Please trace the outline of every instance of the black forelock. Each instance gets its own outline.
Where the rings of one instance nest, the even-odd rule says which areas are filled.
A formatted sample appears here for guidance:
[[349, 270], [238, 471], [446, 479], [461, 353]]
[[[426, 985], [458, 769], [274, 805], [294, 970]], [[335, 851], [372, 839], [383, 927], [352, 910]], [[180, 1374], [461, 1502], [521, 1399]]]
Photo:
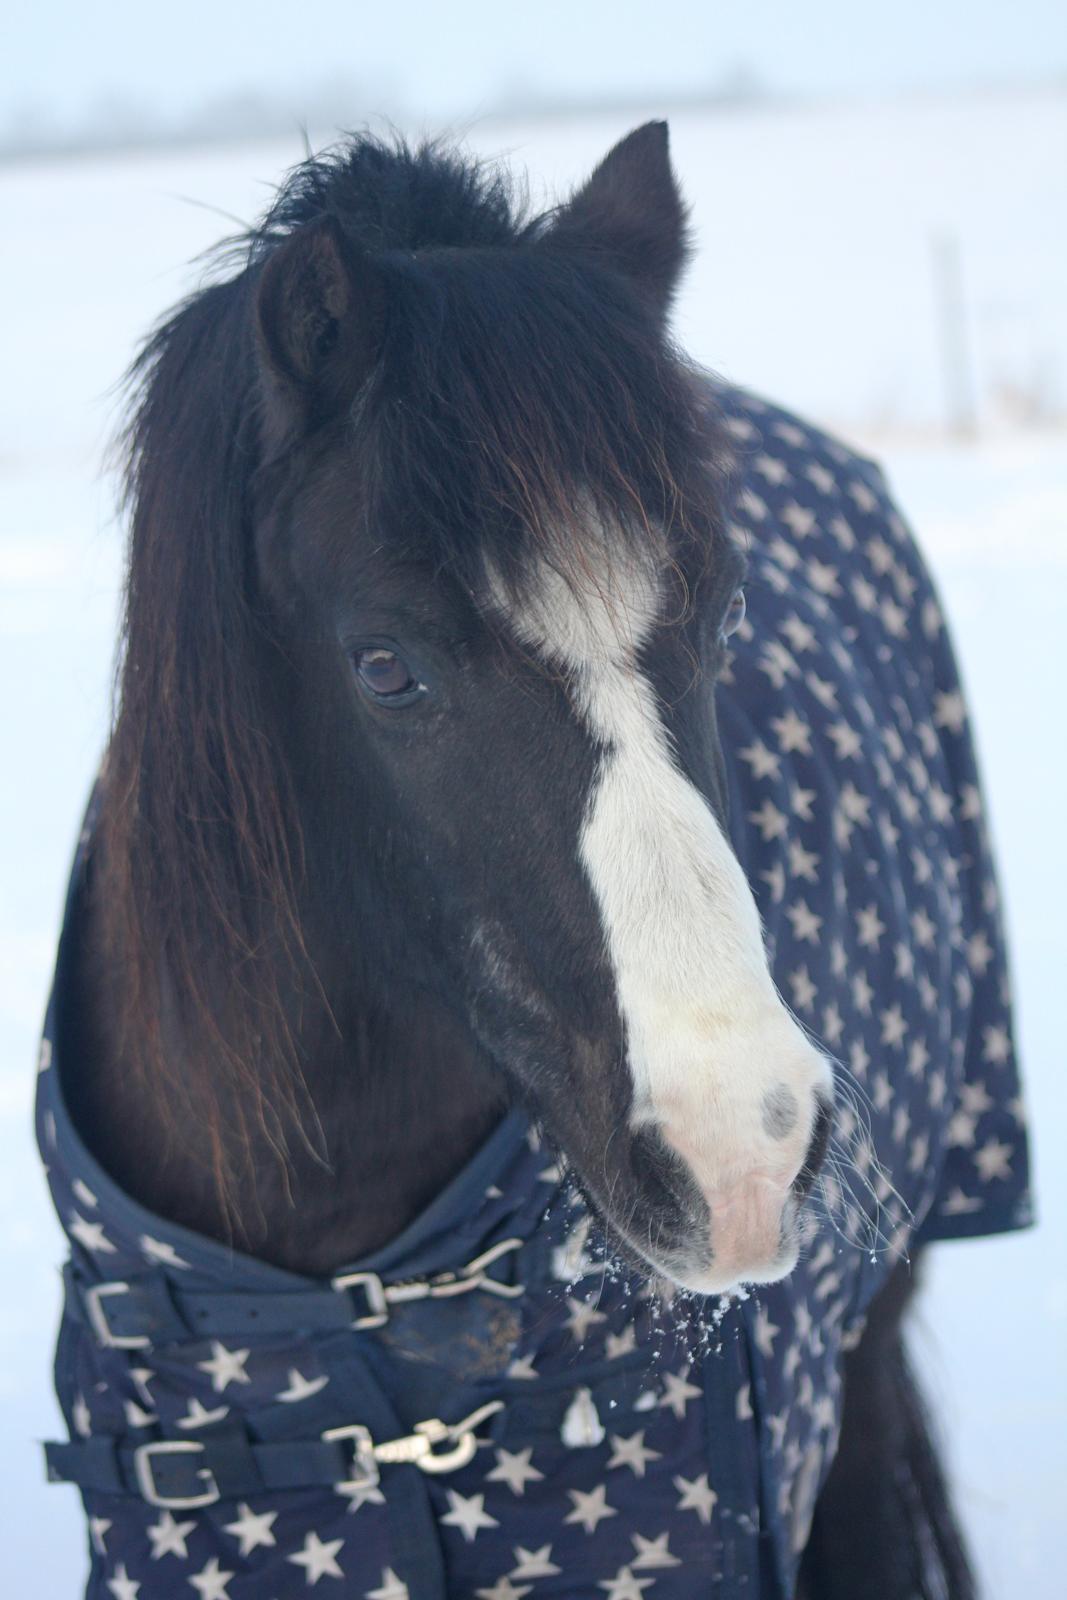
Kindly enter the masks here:
[[257, 252], [279, 238], [326, 216], [334, 218], [357, 247], [371, 252], [393, 250], [415, 251], [437, 247], [501, 246], [517, 241], [528, 229], [525, 198], [509, 173], [435, 140], [412, 146], [400, 136], [387, 140], [364, 133], [351, 135], [334, 148], [304, 161], [290, 171], [262, 222], [248, 237]]
[[387, 286], [388, 313], [379, 358], [356, 407], [363, 485], [370, 513], [394, 540], [405, 540], [472, 586], [479, 581], [487, 555], [506, 581], [518, 579], [531, 547], [578, 580], [582, 569], [582, 531], [591, 516], [624, 538], [658, 539], [671, 524], [699, 522], [703, 543], [708, 541], [707, 427], [694, 404], [692, 384], [660, 321], [622, 273], [599, 256], [553, 239], [554, 210], [533, 215], [509, 174], [434, 141], [419, 146], [360, 135], [294, 169], [261, 225], [247, 237], [251, 268], [293, 233], [330, 217], [353, 250], [370, 255]]

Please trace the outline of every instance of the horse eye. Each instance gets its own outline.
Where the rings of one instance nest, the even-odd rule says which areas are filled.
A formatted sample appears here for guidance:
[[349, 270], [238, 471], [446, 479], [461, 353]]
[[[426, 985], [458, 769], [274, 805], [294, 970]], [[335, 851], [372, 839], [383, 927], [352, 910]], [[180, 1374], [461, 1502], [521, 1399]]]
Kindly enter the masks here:
[[738, 630], [745, 618], [746, 612], [746, 604], [744, 591], [740, 589], [734, 593], [722, 625], [722, 632], [725, 637], [729, 637]]
[[381, 647], [371, 647], [357, 651], [354, 657], [355, 669], [361, 683], [374, 697], [384, 700], [394, 699], [409, 694], [420, 686], [401, 657], [394, 651]]

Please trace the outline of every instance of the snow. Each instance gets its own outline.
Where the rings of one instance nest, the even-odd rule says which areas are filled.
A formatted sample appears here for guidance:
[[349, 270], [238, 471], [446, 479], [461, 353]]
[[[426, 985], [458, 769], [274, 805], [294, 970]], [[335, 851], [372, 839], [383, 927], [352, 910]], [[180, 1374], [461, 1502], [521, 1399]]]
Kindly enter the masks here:
[[[671, 120], [674, 155], [693, 206], [700, 250], [677, 311], [678, 337], [699, 359], [823, 423], [880, 457], [933, 565], [953, 625], [974, 716], [1004, 885], [1036, 1155], [1039, 1226], [1027, 1235], [936, 1247], [913, 1341], [948, 1443], [960, 1499], [988, 1592], [1006, 1600], [1049, 1600], [1060, 1591], [1055, 1545], [1067, 1482], [1061, 1449], [1067, 1423], [1067, 1264], [1063, 1243], [1067, 1173], [1052, 1144], [1067, 1124], [1067, 1077], [1057, 1070], [1067, 877], [1061, 798], [1067, 767], [1061, 688], [1067, 680], [1067, 435], [1051, 419], [1067, 378], [1067, 237], [1062, 152], [1067, 142], [1067, 101], [1047, 97], [716, 114], [689, 111]], [[7, 380], [0, 395], [0, 662], [7, 761], [0, 810], [5, 856], [0, 895], [0, 1402], [6, 1422], [0, 1488], [7, 1519], [0, 1574], [11, 1593], [74, 1594], [85, 1569], [85, 1530], [76, 1491], [45, 1487], [36, 1440], [57, 1433], [50, 1371], [62, 1246], [31, 1137], [33, 1063], [72, 844], [106, 730], [121, 561], [111, 479], [99, 466], [114, 407], [112, 387], [143, 331], [196, 279], [183, 264], [231, 227], [206, 205], [250, 219], [301, 148], [290, 143], [0, 168], [0, 210], [6, 231], [0, 325]], [[948, 228], [960, 243], [982, 433], [969, 444], [944, 440], [929, 237]], [[469, 129], [479, 150], [508, 152], [559, 188], [581, 175], [633, 120], [607, 116]], [[1022, 393], [1045, 422], [1025, 433], [1012, 426]]]

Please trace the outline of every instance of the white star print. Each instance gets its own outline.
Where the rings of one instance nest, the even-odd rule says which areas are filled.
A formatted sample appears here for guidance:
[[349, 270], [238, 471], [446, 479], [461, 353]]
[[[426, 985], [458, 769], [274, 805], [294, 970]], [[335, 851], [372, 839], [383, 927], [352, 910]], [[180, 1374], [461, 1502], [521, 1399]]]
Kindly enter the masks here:
[[844, 784], [840, 792], [839, 803], [842, 813], [849, 821], [865, 826], [869, 826], [870, 797], [860, 793], [853, 783], [850, 781]]
[[229, 1413], [229, 1408], [225, 1405], [212, 1409], [205, 1408], [198, 1398], [192, 1397], [189, 1401], [186, 1414], [177, 1419], [177, 1427], [188, 1430], [210, 1425], [223, 1419]]
[[198, 1362], [197, 1367], [211, 1375], [213, 1389], [218, 1393], [223, 1392], [230, 1382], [249, 1384], [251, 1380], [243, 1367], [250, 1354], [250, 1349], [231, 1351], [217, 1341], [212, 1341], [212, 1359]]
[[972, 971], [980, 976], [984, 975], [993, 958], [994, 952], [984, 929], [979, 929], [967, 943], [967, 960]]
[[993, 1102], [984, 1083], [964, 1083], [960, 1089], [960, 1102], [962, 1107], [970, 1113], [979, 1116], [992, 1108]]
[[788, 849], [790, 873], [794, 876], [814, 883], [818, 881], [817, 867], [821, 856], [805, 849], [799, 841], [794, 839], [789, 842]]
[[636, 1348], [636, 1331], [632, 1323], [626, 1325], [618, 1335], [608, 1334], [605, 1341], [605, 1353], [608, 1359], [615, 1359], [628, 1353]]
[[779, 486], [789, 479], [789, 472], [787, 464], [779, 458], [761, 452], [753, 461], [753, 469], [766, 478], [769, 483]]
[[645, 1430], [640, 1430], [629, 1436], [611, 1435], [611, 1442], [614, 1448], [613, 1453], [607, 1464], [608, 1468], [629, 1466], [637, 1477], [644, 1477], [646, 1469], [647, 1462], [654, 1459], [660, 1459], [661, 1453], [644, 1445]]
[[305, 1538], [303, 1550], [286, 1558], [290, 1563], [302, 1566], [305, 1570], [307, 1586], [315, 1586], [323, 1576], [341, 1579], [344, 1573], [336, 1559], [345, 1542], [342, 1538], [323, 1542], [315, 1531], [310, 1531]]
[[516, 1496], [524, 1495], [526, 1482], [543, 1479], [544, 1474], [531, 1465], [532, 1446], [514, 1453], [504, 1449], [496, 1449], [497, 1466], [487, 1474], [487, 1481], [505, 1481]]
[[325, 1374], [313, 1379], [305, 1378], [297, 1369], [291, 1368], [288, 1371], [288, 1387], [275, 1395], [276, 1400], [283, 1403], [298, 1403], [310, 1398], [325, 1388], [329, 1380]]
[[531, 1585], [515, 1586], [507, 1576], [502, 1576], [492, 1588], [482, 1588], [475, 1591], [478, 1600], [520, 1600], [531, 1592]]
[[950, 1119], [946, 1133], [946, 1142], [949, 1148], [968, 1148], [973, 1146], [975, 1142], [977, 1123], [977, 1118], [959, 1110]]
[[848, 483], [848, 493], [854, 501], [861, 513], [868, 514], [876, 510], [878, 503], [876, 498], [867, 486], [861, 480], [853, 479]]
[[[766, 1418], [766, 1426], [771, 1442], [772, 1451], [780, 1451], [783, 1447], [789, 1419], [788, 1410], [775, 1414], [768, 1414]], [[794, 1369], [800, 1358], [798, 1348], [794, 1345], [790, 1345], [790, 1354], [795, 1353]]]
[[896, 1047], [901, 1045], [906, 1035], [906, 1024], [901, 1005], [897, 1002], [890, 1007], [885, 1009], [880, 1013], [881, 1029], [881, 1043], [892, 1047]]
[[79, 1393], [75, 1398], [72, 1407], [72, 1420], [75, 1431], [82, 1437], [89, 1437], [92, 1430], [92, 1423], [90, 1410], [83, 1395]]
[[876, 904], [872, 903], [869, 907], [857, 913], [855, 917], [858, 931], [858, 942], [861, 948], [878, 949], [881, 937], [886, 931], [886, 925], [881, 921]]
[[116, 1567], [114, 1577], [106, 1581], [106, 1585], [116, 1600], [137, 1600], [138, 1592], [141, 1586], [139, 1581], [133, 1580], [129, 1577], [125, 1563], [119, 1563]]
[[136, 1402], [131, 1399], [126, 1399], [123, 1405], [124, 1412], [128, 1425], [134, 1429], [146, 1427], [154, 1423], [157, 1419], [154, 1413], [147, 1411]]
[[830, 680], [820, 678], [814, 671], [808, 673], [805, 681], [811, 692], [823, 707], [828, 710], [836, 709], [837, 699], [837, 689]]
[[994, 1179], [1009, 1179], [1011, 1174], [1011, 1164], [1012, 1146], [991, 1138], [982, 1146], [975, 1150], [973, 1159], [983, 1181], [988, 1182]]
[[570, 1312], [565, 1322], [578, 1345], [583, 1344], [591, 1327], [596, 1323], [607, 1320], [605, 1314], [599, 1311], [591, 1301], [581, 1300], [569, 1295], [566, 1302]]
[[635, 1556], [631, 1563], [634, 1568], [658, 1568], [681, 1565], [680, 1559], [672, 1554], [668, 1549], [669, 1530], [654, 1539], [647, 1539], [636, 1533], [630, 1536], [635, 1548]]
[[956, 735], [961, 734], [966, 724], [967, 715], [962, 693], [955, 690], [947, 692], [942, 691], [935, 694], [933, 721], [935, 727], [947, 729]]
[[227, 1585], [234, 1576], [234, 1572], [222, 1570], [216, 1557], [212, 1557], [206, 1564], [200, 1573], [189, 1577], [188, 1582], [197, 1590], [201, 1600], [229, 1600]]
[[152, 1559], [157, 1560], [168, 1554], [184, 1560], [188, 1560], [187, 1538], [195, 1530], [196, 1524], [195, 1520], [176, 1522], [170, 1510], [164, 1510], [157, 1523], [147, 1526], [146, 1531], [152, 1546]]
[[562, 1569], [550, 1560], [552, 1544], [546, 1544], [535, 1551], [530, 1551], [520, 1546], [512, 1548], [517, 1562], [510, 1575], [514, 1578], [533, 1578], [558, 1575]]
[[824, 919], [813, 912], [805, 900], [801, 899], [787, 909], [786, 914], [792, 925], [794, 937], [800, 942], [808, 942], [818, 945], [818, 935]]
[[466, 1498], [450, 1488], [447, 1492], [450, 1507], [450, 1511], [439, 1519], [443, 1524], [458, 1527], [467, 1542], [472, 1542], [483, 1528], [499, 1526], [499, 1521], [484, 1510], [484, 1495], [480, 1493]]
[[825, 596], [840, 596], [842, 592], [840, 587], [838, 570], [834, 565], [811, 558], [806, 565], [806, 572], [812, 588], [819, 594]]
[[845, 1023], [835, 1002], [824, 1008], [822, 1030], [822, 1035], [826, 1044], [832, 1048], [836, 1047], [841, 1041], [844, 1031]]
[[765, 871], [760, 874], [762, 880], [770, 885], [772, 902], [777, 905], [784, 899], [786, 882], [785, 868], [781, 861], [777, 861], [771, 869]]
[[254, 1513], [248, 1504], [242, 1502], [238, 1508], [239, 1515], [237, 1520], [224, 1526], [224, 1531], [230, 1534], [239, 1541], [239, 1553], [245, 1559], [255, 1548], [275, 1546], [277, 1542], [271, 1530], [278, 1515], [277, 1512]]
[[150, 1368], [130, 1368], [130, 1377], [136, 1387], [141, 1398], [146, 1408], [151, 1408], [153, 1402], [148, 1385], [155, 1375]]
[[[830, 496], [835, 486], [835, 479], [833, 473], [818, 463], [813, 462], [805, 468], [804, 474], [815, 487], [819, 493], [825, 496]], [[834, 521], [841, 521], [839, 517]]]
[[895, 968], [894, 975], [897, 979], [905, 981], [913, 980], [915, 965], [914, 954], [909, 944], [899, 941], [895, 944], [894, 951]]
[[769, 777], [778, 778], [780, 769], [780, 757], [770, 751], [762, 741], [758, 740], [739, 752], [740, 758], [750, 766], [754, 781]]
[[814, 816], [812, 808], [816, 795], [815, 791], [794, 787], [791, 793], [791, 807], [794, 815], [798, 817], [803, 821], [812, 821]]
[[843, 550], [856, 550], [856, 535], [843, 517], [833, 517], [830, 523], [830, 532], [840, 545]]
[[756, 1313], [753, 1330], [754, 1339], [761, 1354], [768, 1360], [772, 1358], [774, 1341], [776, 1335], [780, 1332], [780, 1328], [772, 1322], [769, 1313], [765, 1307], [761, 1306]]
[[781, 515], [783, 520], [790, 528], [796, 537], [800, 539], [807, 537], [815, 525], [815, 515], [809, 508], [801, 506], [794, 501], [790, 501], [783, 509]]
[[802, 966], [789, 975], [788, 980], [792, 994], [793, 1006], [799, 1010], [807, 1010], [811, 1008], [817, 996], [817, 989], [811, 978], [806, 966]]
[[869, 579], [858, 573], [849, 586], [853, 595], [854, 601], [861, 611], [874, 611], [878, 604], [878, 591]]
[[580, 1523], [589, 1535], [594, 1532], [598, 1522], [604, 1518], [617, 1515], [617, 1510], [606, 1503], [606, 1487], [602, 1483], [588, 1493], [568, 1488], [567, 1492], [573, 1503], [573, 1508], [564, 1519], [564, 1523]]
[[760, 830], [764, 842], [782, 836], [787, 830], [787, 817], [766, 797], [759, 811], [749, 813], [748, 820], [754, 823]]
[[95, 1551], [102, 1556], [106, 1554], [106, 1536], [113, 1524], [112, 1520], [92, 1515], [89, 1520], [91, 1542]]
[[116, 1247], [106, 1236], [102, 1224], [90, 1222], [74, 1210], [70, 1215], [67, 1231], [86, 1248], [96, 1253], [116, 1253]]
[[1010, 1060], [1012, 1051], [1011, 1041], [1007, 1028], [1003, 1026], [986, 1026], [983, 1031], [983, 1041], [982, 1060], [994, 1065], [1002, 1065]]
[[367, 1593], [366, 1600], [410, 1600], [409, 1591], [407, 1585], [401, 1581], [391, 1567], [383, 1569], [381, 1586]]
[[794, 612], [782, 622], [781, 629], [788, 639], [793, 652], [797, 654], [814, 651], [817, 647], [817, 636], [814, 629]]
[[678, 1510], [694, 1510], [700, 1521], [706, 1525], [710, 1523], [712, 1512], [717, 1503], [718, 1495], [710, 1488], [707, 1472], [691, 1480], [679, 1475], [673, 1478], [673, 1484], [680, 1493]]
[[940, 1208], [942, 1213], [947, 1216], [962, 1215], [980, 1211], [983, 1207], [984, 1201], [980, 1198], [966, 1196], [959, 1186], [954, 1186]]
[[817, 1430], [831, 1432], [837, 1425], [837, 1414], [834, 1402], [830, 1394], [823, 1394], [816, 1399], [811, 1409], [812, 1424]]
[[856, 758], [862, 750], [862, 737], [853, 727], [842, 719], [836, 723], [827, 726], [826, 733], [834, 744], [836, 760], [841, 761]]
[[684, 1418], [688, 1400], [702, 1398], [703, 1390], [699, 1387], [688, 1381], [688, 1367], [684, 1372], [679, 1374], [668, 1372], [664, 1374], [664, 1391], [659, 1400], [659, 1406], [669, 1408], [678, 1419]]
[[629, 1566], [623, 1566], [617, 1573], [614, 1580], [598, 1580], [597, 1586], [607, 1592], [607, 1600], [641, 1600], [641, 1591], [651, 1586], [654, 1580], [635, 1578]]
[[180, 1269], [188, 1269], [190, 1264], [181, 1257], [170, 1243], [158, 1240], [147, 1234], [142, 1234], [140, 1238], [140, 1249], [148, 1261]]
[[795, 711], [790, 710], [782, 716], [770, 719], [770, 726], [774, 729], [782, 752], [787, 753], [798, 751], [804, 754], [811, 754], [811, 727], [799, 718]]

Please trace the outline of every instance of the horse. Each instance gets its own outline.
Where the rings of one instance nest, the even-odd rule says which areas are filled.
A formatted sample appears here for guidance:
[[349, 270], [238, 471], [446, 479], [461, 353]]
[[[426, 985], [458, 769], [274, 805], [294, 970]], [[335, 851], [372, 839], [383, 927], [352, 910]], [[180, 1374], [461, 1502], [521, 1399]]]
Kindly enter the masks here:
[[[663, 123], [622, 140], [566, 202], [535, 215], [516, 200], [506, 176], [447, 147], [356, 135], [292, 172], [260, 224], [224, 249], [220, 270], [154, 332], [136, 362], [127, 449], [131, 529], [118, 710], [72, 884], [42, 1073], [42, 1140], [74, 1251], [56, 1373], [73, 1443], [49, 1448], [53, 1476], [80, 1482], [90, 1514], [93, 1595], [264, 1595], [329, 1580], [360, 1596], [585, 1595], [805, 1594], [814, 1597], [973, 1594], [967, 1559], [902, 1348], [908, 1242], [937, 1188], [945, 1119], [889, 1249], [842, 1200], [855, 1161], [883, 1211], [903, 1172], [851, 1135], [867, 1113], [828, 1023], [821, 1034], [776, 962], [757, 862], [739, 855], [787, 832], [738, 798], [738, 770], [771, 779], [790, 737], [739, 728], [727, 702], [747, 641], [756, 702], [799, 675], [782, 651], [760, 664], [757, 538], [801, 551], [806, 512], [767, 512], [781, 478], [766, 452], [765, 497], [731, 498], [731, 470], [758, 426], [796, 448], [798, 423], [721, 391], [671, 343], [668, 312], [692, 246]], [[867, 1275], [807, 1302], [809, 1349], [826, 1360], [803, 1403], [830, 1403], [814, 1453], [792, 1439], [787, 1488], [769, 1489], [751, 1433], [780, 1426], [755, 1367], [773, 1348], [779, 1302], [827, 1236]], [[590, 1482], [608, 1460], [651, 1505], [663, 1478], [689, 1531], [686, 1559], [638, 1531], [630, 1557], [599, 1568], [517, 1532], [508, 1565], [482, 1554], [505, 1497], [519, 1515], [566, 1470], [567, 1535], [591, 1550], [626, 1521]], [[568, 1290], [591, 1276], [596, 1302], [570, 1294], [568, 1361], [535, 1368], [521, 1299], [542, 1269]], [[905, 924], [919, 893], [897, 865], [888, 787], [834, 811], [836, 829], [884, 823], [886, 892]], [[852, 673], [874, 672], [828, 578], [813, 616]], [[501, 1205], [521, 1190], [526, 1225], [509, 1212], [457, 1272], [455, 1251], [474, 1208]], [[525, 1452], [477, 1435], [538, 1402], [552, 1418]], [[946, 958], [933, 1018], [967, 1031], [956, 954]], [[841, 993], [872, 954], [868, 921], [831, 958]], [[854, 514], [894, 522], [856, 466]], [[652, 1418], [698, 1429], [676, 1460], [652, 1428]], [[847, 479], [852, 458], [832, 444], [821, 472]], [[440, 1422], [468, 1381], [483, 1404]], [[891, 578], [913, 560], [895, 523]], [[248, 1372], [271, 1367], [269, 1406]], [[932, 932], [958, 946], [959, 914]], [[549, 1214], [552, 1251], [530, 1242]], [[495, 1472], [467, 1479], [497, 1444]]]

